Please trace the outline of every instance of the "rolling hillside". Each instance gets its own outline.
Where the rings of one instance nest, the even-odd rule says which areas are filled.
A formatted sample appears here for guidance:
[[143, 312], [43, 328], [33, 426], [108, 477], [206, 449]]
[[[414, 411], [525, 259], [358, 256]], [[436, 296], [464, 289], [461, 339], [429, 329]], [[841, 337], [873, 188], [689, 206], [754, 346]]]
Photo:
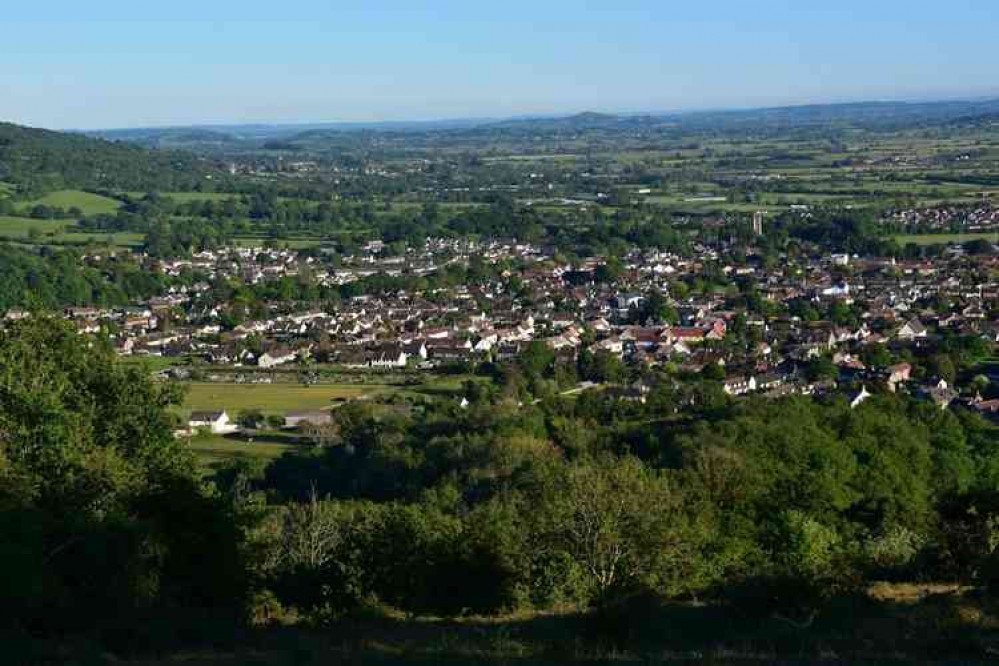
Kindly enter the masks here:
[[177, 190], [190, 190], [209, 176], [216, 177], [220, 172], [210, 163], [189, 153], [146, 150], [133, 145], [102, 140], [79, 135], [25, 127], [8, 123], [0, 123], [0, 180], [16, 185], [23, 193], [39, 195], [62, 189]]

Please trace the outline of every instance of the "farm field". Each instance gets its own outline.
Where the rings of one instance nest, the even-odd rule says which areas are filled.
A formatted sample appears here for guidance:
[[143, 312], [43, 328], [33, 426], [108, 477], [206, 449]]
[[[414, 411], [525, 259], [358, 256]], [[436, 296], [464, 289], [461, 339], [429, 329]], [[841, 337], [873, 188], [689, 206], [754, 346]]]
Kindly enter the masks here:
[[145, 234], [133, 232], [99, 233], [91, 232], [64, 231], [55, 237], [58, 242], [66, 244], [86, 245], [90, 243], [105, 244], [117, 247], [130, 248], [142, 246], [145, 239]]
[[31, 229], [36, 229], [43, 234], [53, 233], [58, 234], [69, 224], [65, 221], [57, 220], [38, 220], [22, 217], [0, 216], [0, 238], [15, 239], [27, 238]]
[[227, 437], [219, 435], [205, 435], [191, 438], [189, 448], [194, 452], [201, 466], [209, 468], [234, 459], [247, 459], [269, 461], [279, 458], [285, 453], [296, 449], [298, 445], [276, 441], [256, 441], [250, 442], [234, 437]]
[[[238, 198], [239, 194], [227, 193], [187, 192], [158, 192], [159, 196], [170, 199], [178, 203], [186, 203], [194, 201], [222, 201], [232, 198]], [[148, 194], [144, 192], [131, 191], [124, 194], [133, 199], [142, 199]]]
[[274, 239], [259, 237], [236, 236], [238, 237], [233, 237], [232, 242], [234, 246], [245, 248], [263, 247], [269, 241], [273, 241], [282, 247], [286, 246], [290, 249], [306, 249], [318, 247], [323, 243], [318, 239]]
[[999, 234], [995, 233], [966, 233], [962, 234], [902, 234], [894, 236], [895, 241], [903, 246], [907, 244], [926, 245], [958, 243], [957, 244], [965, 243], [977, 240], [999, 241]]
[[189, 383], [183, 409], [190, 411], [227, 410], [232, 418], [241, 411], [253, 409], [270, 414], [283, 414], [288, 412], [316, 410], [331, 406], [332, 401], [396, 391], [398, 387], [386, 384], [337, 384], [305, 386], [294, 384], [245, 384]]
[[93, 242], [121, 247], [136, 247], [143, 244], [144, 234], [132, 232], [102, 233], [87, 231], [75, 231], [71, 222], [64, 220], [41, 220], [24, 217], [0, 216], [0, 240], [23, 241], [29, 239], [32, 229], [37, 229], [41, 236], [35, 240], [39, 245], [85, 245]]
[[112, 214], [123, 204], [114, 199], [78, 190], [61, 190], [49, 194], [41, 198], [31, 201], [23, 202], [18, 206], [19, 212], [27, 211], [37, 205], [43, 205], [61, 208], [67, 210], [74, 207], [79, 208], [85, 215]]

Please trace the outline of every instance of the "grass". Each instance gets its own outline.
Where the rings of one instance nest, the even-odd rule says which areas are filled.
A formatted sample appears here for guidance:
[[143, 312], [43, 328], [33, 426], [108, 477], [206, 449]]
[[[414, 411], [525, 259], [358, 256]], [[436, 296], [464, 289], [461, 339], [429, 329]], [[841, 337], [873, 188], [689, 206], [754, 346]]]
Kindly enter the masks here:
[[273, 239], [261, 237], [255, 237], [237, 236], [232, 239], [232, 244], [238, 247], [251, 248], [260, 247], [264, 247], [267, 242], [273, 240], [278, 246], [296, 250], [319, 247], [323, 242], [318, 239]]
[[[241, 195], [229, 193], [182, 192], [159, 192], [160, 197], [168, 198], [178, 203], [188, 203], [194, 201], [222, 201], [232, 198], [237, 198]], [[133, 199], [143, 199], [147, 194], [146, 192], [125, 192], [125, 194]]]
[[84, 215], [109, 214], [115, 213], [122, 204], [118, 200], [78, 190], [59, 190], [35, 200], [24, 202], [19, 206], [19, 212], [25, 212], [37, 205], [44, 205], [61, 208], [65, 210], [75, 207], [80, 209]]
[[59, 234], [65, 229], [68, 223], [60, 220], [38, 220], [22, 217], [0, 216], [0, 237], [10, 239], [22, 239], [27, 238], [31, 229], [36, 229], [44, 235], [50, 233]]
[[117, 361], [120, 365], [127, 366], [134, 366], [147, 369], [151, 373], [158, 372], [183, 363], [182, 359], [158, 356], [140, 356], [118, 356]]
[[240, 459], [260, 460], [268, 462], [281, 457], [284, 453], [297, 449], [296, 445], [281, 441], [278, 437], [263, 436], [251, 442], [236, 436], [225, 436], [212, 434], [194, 437], [190, 440], [189, 447], [195, 454], [200, 464], [205, 468], [211, 468], [231, 460]]
[[100, 233], [90, 232], [64, 231], [55, 237], [56, 241], [63, 244], [86, 245], [91, 243], [102, 244], [108, 244], [112, 246], [129, 248], [142, 246], [145, 241], [145, 234], [133, 232]]
[[961, 244], [980, 239], [994, 242], [999, 241], [999, 234], [995, 233], [964, 233], [962, 234], [923, 234], [911, 235], [903, 234], [894, 236], [895, 241], [903, 246], [910, 243], [918, 245], [949, 244], [954, 243]]
[[394, 391], [396, 387], [383, 384], [336, 384], [305, 386], [294, 384], [246, 384], [190, 383], [184, 405], [185, 410], [202, 411], [225, 409], [233, 417], [241, 411], [254, 409], [271, 414], [283, 414], [295, 411], [310, 411], [329, 407], [333, 400], [353, 399], [358, 397]]
[[40, 245], [86, 245], [92, 242], [120, 247], [140, 247], [144, 241], [144, 234], [131, 232], [103, 233], [88, 231], [77, 231], [70, 221], [62, 220], [46, 220], [12, 216], [0, 216], [0, 240], [18, 241], [22, 242], [28, 240], [33, 228], [42, 235], [34, 241]]

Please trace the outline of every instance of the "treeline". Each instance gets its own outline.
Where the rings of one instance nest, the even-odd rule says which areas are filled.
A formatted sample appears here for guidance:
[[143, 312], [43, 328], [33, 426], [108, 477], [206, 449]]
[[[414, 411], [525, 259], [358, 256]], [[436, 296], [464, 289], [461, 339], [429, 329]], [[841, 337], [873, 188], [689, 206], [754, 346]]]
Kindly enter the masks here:
[[[281, 601], [328, 619], [375, 598], [413, 613], [501, 612], [550, 609], [568, 604], [598, 605], [641, 592], [663, 597], [712, 599], [723, 604], [751, 603], [753, 613], [806, 613], [821, 606], [823, 600], [875, 580], [957, 580], [987, 584], [993, 574], [991, 524], [999, 509], [999, 439], [994, 428], [968, 412], [956, 414], [886, 395], [851, 411], [845, 400], [729, 401], [715, 384], [681, 389], [662, 386], [643, 404], [589, 392], [575, 402], [554, 399], [530, 408], [509, 391], [472, 404], [468, 409], [431, 409], [415, 417], [363, 407], [337, 411], [334, 429], [318, 451], [283, 458], [255, 478], [260, 492], [298, 502], [278, 512], [263, 534], [279, 551], [264, 579]], [[323, 557], [308, 560], [296, 548], [318, 532], [330, 536]]]
[[156, 256], [173, 257], [218, 247], [237, 236], [255, 236], [277, 241], [298, 238], [327, 240], [344, 254], [356, 254], [368, 240], [381, 239], [391, 248], [420, 247], [429, 237], [514, 239], [553, 246], [580, 256], [623, 254], [635, 246], [682, 252], [688, 251], [691, 237], [674, 226], [671, 216], [662, 212], [621, 209], [609, 215], [598, 209], [572, 212], [543, 211], [501, 198], [489, 204], [450, 210], [435, 203], [399, 210], [375, 206], [374, 202], [288, 200], [277, 195], [277, 190], [266, 189], [213, 201], [178, 202], [152, 193], [138, 200], [130, 199], [117, 214], [92, 216], [78, 222], [83, 231], [110, 232], [130, 231], [147, 234], [146, 250]]
[[77, 252], [45, 248], [33, 250], [0, 244], [0, 312], [15, 307], [26, 307], [50, 310], [70, 306], [95, 305], [106, 306], [123, 305], [160, 294], [164, 287], [163, 277], [141, 269], [138, 265], [125, 259], [106, 261], [99, 266], [82, 263]]

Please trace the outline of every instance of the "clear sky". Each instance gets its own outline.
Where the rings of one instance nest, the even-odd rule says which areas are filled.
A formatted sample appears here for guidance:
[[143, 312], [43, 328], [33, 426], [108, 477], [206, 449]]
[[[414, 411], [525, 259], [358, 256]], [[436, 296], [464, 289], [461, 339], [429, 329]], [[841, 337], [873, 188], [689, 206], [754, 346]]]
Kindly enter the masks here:
[[96, 128], [208, 123], [416, 120], [584, 111], [649, 111], [881, 99], [944, 98], [999, 95], [999, 8], [994, 0], [616, 0], [601, 2], [582, 0], [435, 0], [267, 0], [8, 0], [0, 13], [0, 119], [51, 128]]

